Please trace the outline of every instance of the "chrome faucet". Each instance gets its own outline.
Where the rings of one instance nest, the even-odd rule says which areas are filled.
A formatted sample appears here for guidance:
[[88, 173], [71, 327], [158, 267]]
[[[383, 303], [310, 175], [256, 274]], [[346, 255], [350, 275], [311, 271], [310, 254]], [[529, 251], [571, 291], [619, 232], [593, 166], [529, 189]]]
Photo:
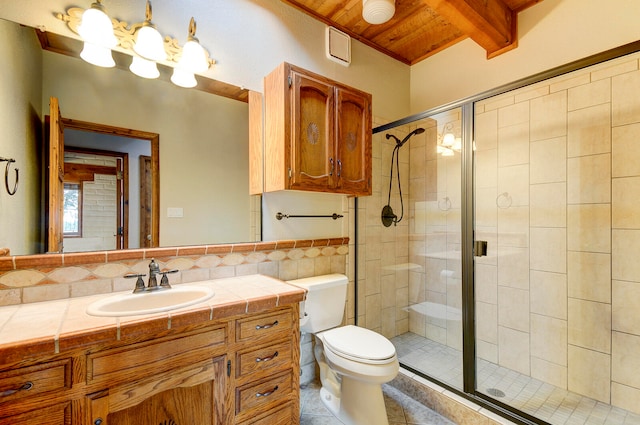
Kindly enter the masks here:
[[[133, 293], [145, 292], [162, 289], [171, 289], [167, 275], [167, 274], [179, 272], [177, 269], [170, 270], [162, 272], [160, 269], [159, 265], [153, 258], [149, 264], [149, 279], [146, 287], [142, 278], [147, 274], [129, 274], [124, 276], [124, 278], [137, 278], [135, 287]], [[158, 285], [157, 278], [158, 273], [162, 275], [160, 285]]]
[[157, 282], [156, 275], [160, 273], [160, 269], [158, 263], [157, 264], [153, 258], [149, 264], [149, 278], [147, 288], [150, 290], [156, 289], [158, 285]]

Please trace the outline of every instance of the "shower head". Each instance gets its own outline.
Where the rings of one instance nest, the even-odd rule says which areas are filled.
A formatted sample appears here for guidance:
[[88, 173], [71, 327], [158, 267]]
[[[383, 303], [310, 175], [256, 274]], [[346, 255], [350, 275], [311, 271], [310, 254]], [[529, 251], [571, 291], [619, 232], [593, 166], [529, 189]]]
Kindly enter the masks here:
[[395, 136], [391, 134], [386, 134], [386, 139], [393, 138], [396, 142], [396, 147], [401, 147], [414, 135], [423, 133], [425, 131], [424, 128], [417, 128], [411, 132], [401, 141]]

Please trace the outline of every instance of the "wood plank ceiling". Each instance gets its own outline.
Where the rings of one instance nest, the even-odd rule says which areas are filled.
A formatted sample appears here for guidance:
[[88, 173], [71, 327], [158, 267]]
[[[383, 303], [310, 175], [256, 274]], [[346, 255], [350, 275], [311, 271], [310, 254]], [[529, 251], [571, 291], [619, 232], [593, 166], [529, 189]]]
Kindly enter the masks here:
[[392, 19], [385, 23], [377, 25], [368, 24], [362, 17], [362, 0], [282, 0], [283, 2], [299, 9], [329, 26], [333, 26], [365, 44], [406, 64], [412, 65], [468, 37], [486, 50], [488, 59], [517, 47], [517, 13], [543, 0], [395, 0], [395, 14]]

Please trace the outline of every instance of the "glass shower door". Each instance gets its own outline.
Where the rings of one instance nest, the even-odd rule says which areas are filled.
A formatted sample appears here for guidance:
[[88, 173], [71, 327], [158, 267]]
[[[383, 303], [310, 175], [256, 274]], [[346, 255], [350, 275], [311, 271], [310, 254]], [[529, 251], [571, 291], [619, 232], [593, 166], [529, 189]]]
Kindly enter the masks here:
[[[408, 222], [408, 257], [397, 257], [402, 264], [395, 264], [408, 272], [408, 297], [402, 308], [408, 319], [408, 327], [393, 338], [402, 365], [432, 377], [451, 387], [462, 390], [463, 384], [461, 295], [462, 291], [461, 256], [461, 109], [456, 108], [393, 129], [390, 133], [401, 140], [410, 132], [418, 128], [426, 130], [411, 138], [398, 152], [402, 178], [406, 179], [401, 195], [393, 179], [390, 197], [394, 210], [398, 210], [397, 205], [404, 199], [405, 218]], [[391, 155], [382, 160], [385, 170]]]
[[476, 102], [474, 106], [474, 227], [476, 240], [488, 240], [488, 255], [474, 258], [476, 394], [550, 424], [621, 424], [640, 423], [640, 381], [637, 377], [640, 330], [636, 295], [640, 293], [637, 256], [629, 254], [640, 240], [640, 224], [636, 203], [640, 177], [637, 144], [640, 122], [638, 93], [640, 71], [628, 72], [626, 67], [636, 70], [638, 54], [617, 59], [618, 65], [595, 65]]

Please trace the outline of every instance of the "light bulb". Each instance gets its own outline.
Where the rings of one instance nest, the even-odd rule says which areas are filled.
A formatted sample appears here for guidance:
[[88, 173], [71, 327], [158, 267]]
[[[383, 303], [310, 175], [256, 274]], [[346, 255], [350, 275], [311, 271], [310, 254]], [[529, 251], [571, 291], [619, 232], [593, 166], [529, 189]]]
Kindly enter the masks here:
[[196, 86], [197, 82], [193, 73], [185, 69], [176, 67], [173, 72], [171, 77], [171, 81], [176, 85], [186, 88], [191, 88]]
[[111, 49], [102, 46], [96, 45], [85, 41], [83, 49], [80, 55], [82, 59], [91, 64], [102, 67], [110, 68], [115, 66], [114, 58], [113, 60]]
[[78, 28], [78, 32], [84, 41], [95, 45], [110, 48], [116, 46], [118, 42], [113, 32], [113, 25], [110, 19], [105, 12], [103, 7], [98, 3], [93, 3], [90, 9], [85, 10], [82, 15], [81, 22]]
[[155, 62], [147, 60], [143, 58], [139, 57], [133, 57], [132, 63], [129, 68], [131, 72], [143, 78], [152, 79], [158, 78], [160, 74]]
[[194, 38], [185, 43], [182, 51], [182, 55], [177, 65], [179, 67], [190, 71], [193, 73], [198, 73], [206, 71], [209, 67], [209, 63], [204, 50], [200, 44]]
[[165, 52], [163, 39], [160, 33], [151, 25], [146, 22], [144, 25], [136, 31], [136, 40], [134, 46], [134, 51], [144, 59], [156, 61], [161, 61], [166, 59], [166, 52]]
[[447, 133], [443, 135], [442, 145], [446, 147], [450, 147], [454, 145], [455, 141], [455, 137], [454, 134], [450, 133]]

